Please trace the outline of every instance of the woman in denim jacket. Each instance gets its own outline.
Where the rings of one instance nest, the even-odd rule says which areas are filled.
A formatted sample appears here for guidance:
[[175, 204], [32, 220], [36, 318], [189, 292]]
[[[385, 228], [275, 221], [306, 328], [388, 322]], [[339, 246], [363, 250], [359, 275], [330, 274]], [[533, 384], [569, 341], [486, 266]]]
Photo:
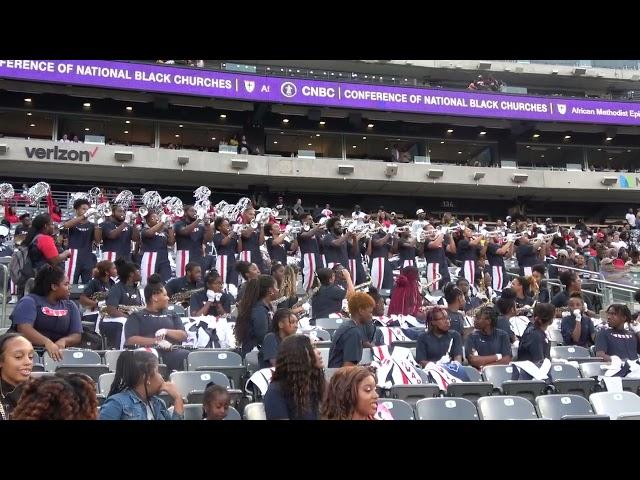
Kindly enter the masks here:
[[[175, 385], [169, 382], [165, 382], [158, 371], [158, 359], [154, 354], [146, 351], [133, 351], [129, 350], [122, 352], [117, 361], [115, 377], [108, 396], [100, 411], [100, 420], [182, 420], [184, 416], [184, 407], [183, 400]], [[174, 409], [173, 414], [168, 411], [163, 400], [156, 396], [161, 390], [166, 392], [174, 399]]]

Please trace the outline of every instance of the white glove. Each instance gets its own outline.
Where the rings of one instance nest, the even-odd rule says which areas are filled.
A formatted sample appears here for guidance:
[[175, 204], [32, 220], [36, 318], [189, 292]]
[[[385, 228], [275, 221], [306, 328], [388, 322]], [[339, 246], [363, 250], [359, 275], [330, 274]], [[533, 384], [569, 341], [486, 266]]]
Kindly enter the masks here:
[[157, 348], [158, 348], [162, 350], [170, 350], [172, 346], [172, 345], [169, 341], [165, 340], [162, 340], [157, 342]]
[[207, 290], [207, 300], [210, 302], [219, 302], [221, 298], [222, 293], [217, 293], [211, 290]]
[[630, 324], [631, 329], [636, 333], [640, 333], [640, 323], [635, 322]]
[[579, 309], [575, 309], [573, 312], [574, 318], [575, 316], [576, 321], [580, 322], [581, 320], [581, 311]]
[[100, 309], [106, 305], [106, 300], [101, 300], [103, 301], [99, 301], [97, 305], [97, 308]]
[[125, 218], [124, 222], [130, 225], [132, 223], [133, 215], [135, 215], [131, 212], [127, 212], [125, 216]]
[[97, 211], [95, 208], [90, 208], [85, 212], [84, 217], [86, 219], [98, 212]]
[[311, 309], [311, 305], [307, 302], [303, 304], [302, 307], [305, 312], [306, 313], [308, 314]]
[[449, 355], [445, 354], [436, 362], [437, 364], [450, 363], [451, 361]]
[[562, 314], [562, 318], [565, 318], [571, 316], [571, 312], [565, 311], [563, 311]]
[[167, 329], [163, 328], [155, 332], [155, 337], [158, 342], [163, 341], [167, 333]]

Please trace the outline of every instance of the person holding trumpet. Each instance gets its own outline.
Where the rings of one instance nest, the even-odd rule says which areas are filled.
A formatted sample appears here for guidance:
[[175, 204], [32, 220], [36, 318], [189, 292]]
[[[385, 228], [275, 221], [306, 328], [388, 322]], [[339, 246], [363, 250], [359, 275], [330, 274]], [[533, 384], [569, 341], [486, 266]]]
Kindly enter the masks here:
[[186, 264], [193, 262], [197, 263], [204, 269], [203, 245], [213, 240], [213, 227], [208, 216], [205, 213], [204, 218], [199, 218], [193, 205], [186, 205], [184, 209], [184, 214], [183, 219], [174, 224], [174, 229], [176, 240], [176, 277], [182, 277], [186, 275]]
[[479, 256], [482, 246], [483, 236], [474, 236], [473, 231], [468, 227], [463, 230], [463, 239], [458, 242], [457, 249], [457, 258], [463, 265], [463, 275], [469, 284], [474, 284], [475, 278], [476, 262]]
[[506, 274], [505, 269], [504, 258], [513, 256], [514, 248], [514, 241], [511, 239], [506, 240], [505, 244], [500, 245], [502, 238], [502, 232], [494, 232], [494, 235], [490, 235], [487, 244], [486, 256], [491, 270], [490, 271], [492, 287], [494, 291], [501, 291], [504, 287]]
[[171, 277], [171, 267], [168, 255], [168, 247], [175, 245], [175, 234], [168, 215], [164, 214], [161, 216], [153, 211], [149, 211], [145, 218], [147, 226], [142, 229], [141, 236], [141, 245], [143, 253], [141, 263], [141, 274], [142, 278], [141, 285], [146, 286], [148, 279], [153, 273], [158, 273], [163, 282], [168, 281]]
[[102, 237], [101, 225], [92, 223], [88, 219], [96, 214], [97, 210], [91, 207], [89, 201], [85, 198], [80, 198], [75, 201], [73, 206], [76, 216], [63, 224], [63, 228], [68, 230], [68, 247], [71, 252], [65, 264], [65, 273], [70, 283], [77, 283], [80, 278], [83, 283], [87, 283], [91, 280], [94, 267], [97, 261], [96, 257], [93, 253], [92, 248], [93, 243], [100, 244]]
[[124, 208], [118, 205], [113, 208], [112, 215], [105, 220], [102, 224], [103, 253], [102, 260], [107, 260], [113, 262], [119, 259], [129, 262], [132, 260], [131, 250], [131, 242], [140, 243], [140, 230], [134, 225], [135, 215], [131, 212], [125, 212]]
[[250, 204], [244, 211], [242, 215], [242, 221], [243, 227], [240, 234], [242, 242], [241, 243], [240, 260], [256, 264], [261, 273], [265, 274], [269, 273], [260, 250], [260, 246], [264, 244], [265, 239], [263, 223], [256, 220], [256, 211]]
[[300, 219], [303, 225], [302, 231], [297, 237], [302, 259], [303, 271], [303, 286], [306, 292], [312, 288], [313, 283], [317, 270], [324, 266], [320, 252], [319, 245], [319, 239], [324, 229], [323, 225], [314, 225], [312, 216], [308, 213], [303, 213]]

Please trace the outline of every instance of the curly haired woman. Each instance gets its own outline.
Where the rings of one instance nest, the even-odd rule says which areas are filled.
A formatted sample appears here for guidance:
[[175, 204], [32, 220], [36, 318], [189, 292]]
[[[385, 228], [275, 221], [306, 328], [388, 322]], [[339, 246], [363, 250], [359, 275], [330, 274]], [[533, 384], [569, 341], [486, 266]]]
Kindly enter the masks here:
[[369, 368], [357, 366], [342, 367], [332, 376], [327, 389], [321, 411], [321, 418], [329, 420], [373, 420], [377, 409], [378, 394], [376, 390], [376, 377]]
[[98, 402], [96, 396], [95, 384], [91, 378], [86, 375], [77, 373], [67, 374], [57, 374], [50, 376], [45, 376], [30, 380], [26, 386], [13, 413], [12, 420], [96, 420], [98, 415]]
[[317, 420], [319, 416], [319, 407], [324, 394], [326, 384], [323, 372], [323, 360], [318, 350], [313, 348], [309, 338], [302, 335], [293, 335], [282, 340], [276, 362], [276, 368], [264, 400], [266, 416], [270, 420], [282, 419], [301, 420]]

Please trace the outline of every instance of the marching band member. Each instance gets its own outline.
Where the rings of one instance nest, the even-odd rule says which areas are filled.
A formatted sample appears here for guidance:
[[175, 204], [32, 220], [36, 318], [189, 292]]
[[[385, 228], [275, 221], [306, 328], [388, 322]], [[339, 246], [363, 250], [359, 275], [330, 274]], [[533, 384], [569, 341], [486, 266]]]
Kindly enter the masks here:
[[217, 254], [215, 268], [222, 278], [223, 284], [227, 284], [238, 285], [238, 274], [235, 267], [236, 263], [236, 253], [239, 253], [241, 249], [241, 240], [238, 239], [236, 234], [231, 228], [228, 220], [222, 217], [216, 217], [214, 224], [214, 228], [216, 232], [213, 237], [213, 241]]
[[337, 217], [331, 217], [326, 223], [327, 232], [322, 238], [321, 243], [323, 245], [328, 268], [333, 268], [337, 263], [345, 267], [349, 264], [348, 255], [348, 241], [352, 238], [353, 234], [343, 232], [341, 220]]
[[[431, 235], [436, 234], [435, 238], [425, 240], [423, 248], [423, 256], [427, 264], [426, 269], [426, 276], [428, 281], [431, 285], [429, 288], [430, 291], [438, 290], [441, 284], [445, 284], [450, 280], [445, 249], [453, 243], [449, 235], [444, 236], [442, 233], [437, 233], [433, 226], [429, 224], [425, 228], [427, 234]], [[435, 282], [438, 272], [443, 277], [441, 281]], [[449, 244], [444, 243], [448, 240]]]
[[375, 232], [369, 241], [368, 249], [371, 265], [371, 273], [372, 285], [377, 289], [391, 289], [393, 284], [393, 273], [388, 259], [390, 250], [392, 245], [392, 237], [391, 233], [385, 233], [382, 229]]
[[241, 239], [240, 260], [256, 264], [262, 273], [267, 273], [268, 271], [266, 267], [259, 247], [264, 244], [265, 240], [264, 235], [264, 228], [262, 224], [258, 225], [257, 230], [250, 226], [255, 219], [257, 213], [251, 205], [242, 213], [242, 222], [244, 226], [241, 232]]
[[532, 267], [540, 262], [538, 258], [538, 250], [543, 246], [543, 239], [537, 239], [532, 244], [529, 238], [526, 234], [519, 239], [519, 245], [516, 249], [516, 258], [521, 269], [521, 275], [528, 276], [532, 275]]
[[264, 226], [264, 232], [266, 239], [266, 245], [268, 253], [272, 263], [277, 262], [285, 266], [287, 265], [287, 254], [295, 252], [297, 249], [297, 241], [290, 242], [285, 239], [286, 233], [281, 231], [279, 223], [269, 223]]
[[458, 242], [457, 249], [457, 259], [463, 263], [463, 267], [464, 277], [469, 284], [473, 283], [475, 278], [476, 261], [478, 258], [481, 248], [482, 237], [473, 237], [473, 231], [468, 227], [463, 230], [463, 239]]
[[[83, 314], [83, 321], [97, 322], [99, 313], [98, 308], [101, 301], [104, 303], [104, 301], [92, 298], [95, 294], [100, 293], [106, 294], [115, 283], [111, 278], [117, 276], [117, 271], [114, 263], [108, 260], [104, 260], [97, 263], [94, 272], [94, 278], [87, 283], [84, 290], [79, 299], [79, 303], [88, 309]], [[102, 300], [107, 300], [106, 297]]]
[[501, 291], [506, 283], [505, 280], [505, 271], [504, 258], [513, 256], [514, 245], [513, 241], [507, 241], [500, 247], [500, 238], [496, 236], [488, 240], [486, 255], [491, 271], [492, 288], [496, 291]]
[[171, 266], [168, 254], [168, 247], [175, 245], [175, 234], [169, 218], [165, 216], [163, 222], [157, 213], [153, 212], [149, 212], [145, 218], [147, 226], [142, 229], [141, 238], [141, 245], [143, 253], [141, 264], [142, 285], [146, 287], [147, 279], [154, 273], [158, 273], [164, 282], [168, 281], [171, 277]]
[[204, 268], [203, 245], [212, 240], [214, 233], [209, 217], [205, 215], [203, 223], [199, 219], [195, 208], [188, 204], [184, 209], [184, 217], [174, 225], [174, 229], [177, 249], [176, 256], [176, 276], [181, 277], [185, 275], [186, 267], [187, 263], [195, 262]]
[[348, 268], [352, 279], [354, 279], [355, 284], [359, 284], [365, 282], [368, 277], [363, 258], [363, 253], [366, 253], [366, 241], [364, 237], [364, 232], [356, 235], [352, 236], [347, 253], [348, 253]]
[[399, 237], [397, 240], [397, 249], [400, 260], [400, 264], [402, 268], [410, 266], [415, 266], [415, 258], [418, 253], [416, 246], [416, 238], [411, 238], [411, 231], [407, 228], [401, 232]]
[[206, 287], [205, 291], [199, 292], [192, 296], [190, 302], [190, 316], [195, 317], [205, 315], [219, 316], [231, 312], [231, 306], [234, 302], [233, 296], [229, 293], [224, 291], [224, 286], [221, 275], [214, 271], [208, 274], [205, 280]]
[[323, 227], [319, 225], [313, 227], [313, 220], [311, 214], [302, 214], [301, 221], [303, 225], [303, 230], [298, 236], [298, 242], [301, 253], [303, 268], [303, 286], [305, 291], [310, 289], [313, 283], [314, 278], [318, 268], [323, 268], [324, 265], [320, 254], [318, 237], [320, 237]]
[[133, 223], [134, 219], [132, 215], [126, 215], [122, 206], [115, 206], [111, 216], [106, 219], [102, 224], [103, 252], [102, 259], [114, 262], [119, 259], [130, 261], [132, 260], [131, 249], [131, 242], [140, 243], [140, 231]]
[[202, 269], [199, 263], [192, 261], [185, 266], [185, 275], [181, 277], [177, 277], [170, 280], [166, 285], [166, 291], [168, 296], [171, 297], [176, 294], [182, 292], [197, 289], [203, 287], [202, 278]]
[[92, 270], [96, 263], [96, 256], [93, 254], [92, 247], [94, 241], [97, 245], [101, 242], [102, 234], [101, 227], [97, 224], [95, 225], [87, 220], [91, 215], [95, 213], [95, 209], [92, 209], [88, 200], [84, 199], [79, 199], [75, 201], [73, 206], [77, 217], [71, 219], [64, 223], [63, 228], [68, 230], [69, 248], [71, 253], [65, 264], [65, 273], [70, 283], [77, 283], [80, 278], [84, 284], [89, 282], [92, 277]]
[[[346, 269], [337, 266], [336, 269], [324, 268], [318, 270], [317, 275], [320, 282], [320, 289], [313, 297], [311, 302], [312, 306], [312, 317], [310, 324], [315, 325], [317, 318], [325, 318], [334, 313], [338, 313], [342, 311], [342, 301], [355, 293], [354, 286], [349, 273]], [[340, 273], [346, 284], [346, 290], [336, 284], [336, 273]]]

